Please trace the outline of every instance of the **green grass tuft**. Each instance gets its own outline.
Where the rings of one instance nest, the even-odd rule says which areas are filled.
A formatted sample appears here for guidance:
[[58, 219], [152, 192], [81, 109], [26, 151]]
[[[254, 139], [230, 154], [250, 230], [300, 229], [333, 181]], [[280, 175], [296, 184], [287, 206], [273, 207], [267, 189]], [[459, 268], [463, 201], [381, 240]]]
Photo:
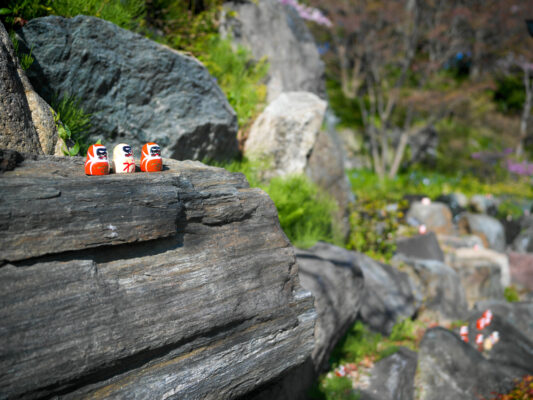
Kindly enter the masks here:
[[52, 101], [51, 105], [56, 114], [55, 117], [58, 128], [58, 133], [61, 139], [63, 139], [67, 145], [67, 149], [63, 149], [64, 154], [72, 156], [80, 154], [85, 155], [90, 144], [87, 142], [89, 131], [91, 127], [91, 114], [86, 113], [81, 106], [80, 100], [73, 96], [65, 95], [60, 99], [56, 96]]

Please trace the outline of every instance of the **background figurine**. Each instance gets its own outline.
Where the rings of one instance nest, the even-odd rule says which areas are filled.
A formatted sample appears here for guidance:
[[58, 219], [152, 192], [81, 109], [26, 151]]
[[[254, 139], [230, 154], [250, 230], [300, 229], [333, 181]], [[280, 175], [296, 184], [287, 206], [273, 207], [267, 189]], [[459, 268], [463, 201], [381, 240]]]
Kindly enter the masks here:
[[87, 156], [85, 164], [85, 173], [88, 175], [105, 175], [109, 174], [109, 162], [106, 147], [100, 144], [94, 144], [89, 147], [87, 152]]
[[162, 170], [162, 164], [161, 151], [160, 146], [155, 143], [151, 142], [145, 144], [142, 149], [141, 162], [141, 171], [148, 172], [157, 172]]
[[135, 163], [131, 146], [127, 144], [122, 143], [115, 146], [113, 150], [113, 161], [114, 169], [115, 173], [131, 173], [135, 172]]

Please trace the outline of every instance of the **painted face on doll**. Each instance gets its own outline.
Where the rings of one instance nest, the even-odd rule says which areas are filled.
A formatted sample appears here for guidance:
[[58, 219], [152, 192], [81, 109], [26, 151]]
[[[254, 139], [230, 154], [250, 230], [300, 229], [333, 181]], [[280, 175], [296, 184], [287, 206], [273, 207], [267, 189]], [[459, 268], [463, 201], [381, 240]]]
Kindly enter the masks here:
[[135, 163], [131, 146], [127, 144], [122, 143], [115, 146], [113, 150], [113, 160], [115, 173], [131, 173], [135, 172]]
[[89, 147], [87, 154], [85, 165], [85, 173], [88, 175], [105, 175], [109, 174], [109, 162], [106, 147], [100, 144], [94, 144]]
[[142, 149], [141, 162], [141, 170], [145, 172], [157, 172], [162, 170], [162, 164], [161, 151], [160, 146], [155, 143], [151, 142], [145, 144]]

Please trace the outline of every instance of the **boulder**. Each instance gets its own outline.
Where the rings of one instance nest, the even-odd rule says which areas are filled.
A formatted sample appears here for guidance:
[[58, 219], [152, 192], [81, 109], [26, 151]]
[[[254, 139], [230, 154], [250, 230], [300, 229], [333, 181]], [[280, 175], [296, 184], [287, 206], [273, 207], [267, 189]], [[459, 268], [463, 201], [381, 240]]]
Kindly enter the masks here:
[[151, 140], [161, 145], [163, 156], [179, 159], [223, 159], [233, 157], [237, 152], [237, 118], [222, 92], [203, 65], [197, 60], [98, 18], [83, 16], [68, 19], [54, 16], [32, 19], [20, 30], [21, 44], [31, 50], [35, 61], [27, 72], [28, 76], [38, 93], [48, 102], [56, 94], [61, 97], [68, 95], [77, 97], [85, 111], [93, 114], [91, 136], [92, 141], [102, 137], [109, 149], [119, 143], [125, 142], [138, 149]]
[[301, 174], [305, 173], [309, 158], [317, 142], [327, 103], [311, 93], [305, 92], [282, 93], [276, 100], [272, 102], [256, 120], [252, 126], [244, 148], [245, 155], [251, 159], [267, 159], [271, 164], [269, 170], [265, 172], [266, 177], [280, 176], [292, 174]]
[[533, 292], [533, 254], [528, 253], [524, 253], [508, 252], [507, 255], [509, 259], [509, 264], [511, 279], [512, 284]]
[[361, 391], [360, 396], [361, 400], [371, 399], [388, 400], [410, 400], [414, 398], [414, 382], [417, 365], [417, 353], [404, 347], [399, 347], [397, 352], [377, 362], [370, 371], [371, 375], [369, 387]]
[[435, 201], [446, 204], [450, 209], [454, 217], [465, 211], [468, 204], [468, 198], [462, 193], [457, 192], [455, 193], [446, 194], [438, 196]]
[[439, 320], [445, 320], [450, 321], [465, 318], [468, 307], [465, 291], [462, 285], [460, 277], [452, 268], [440, 261], [409, 258], [402, 255], [396, 255], [393, 260], [393, 265], [397, 265], [402, 271], [407, 273], [414, 284], [416, 288], [415, 293], [419, 296], [419, 300], [422, 304], [423, 311], [431, 311], [438, 314]]
[[425, 334], [421, 342], [418, 354], [418, 371], [414, 382], [417, 389], [417, 398], [424, 400], [463, 399], [477, 400], [481, 398], [493, 398], [496, 393], [508, 393], [514, 386], [513, 379], [517, 377], [510, 371], [488, 360], [479, 352], [468, 344], [463, 342], [458, 335], [443, 328], [438, 327], [429, 329]]
[[478, 235], [483, 241], [485, 246], [499, 252], [504, 252], [506, 247], [505, 231], [502, 224], [496, 219], [490, 216], [483, 214], [463, 213], [459, 218], [458, 225], [462, 233]]
[[533, 216], [529, 215], [530, 216], [524, 216], [520, 221], [520, 231], [514, 240], [512, 246], [513, 250], [520, 253], [533, 253]]
[[0, 148], [26, 153], [42, 154], [43, 152], [39, 141], [39, 137], [32, 120], [32, 116], [25, 93], [25, 89], [22, 81], [19, 75], [19, 70], [22, 71], [14, 52], [11, 41], [7, 32], [0, 21]]
[[473, 235], [444, 235], [440, 234], [436, 236], [441, 248], [446, 253], [452, 251], [452, 252], [459, 248], [483, 248], [485, 247], [481, 238], [477, 236]]
[[305, 23], [294, 9], [290, 6], [281, 4], [278, 0], [265, 0], [260, 2], [250, 1], [232, 1], [224, 3], [225, 14], [221, 26], [222, 34], [231, 35], [233, 41], [250, 49], [256, 60], [267, 57], [269, 65], [269, 73], [267, 85], [268, 95], [268, 102], [275, 100], [281, 93], [299, 91], [311, 92], [325, 99], [325, 69], [314, 40]]
[[367, 326], [374, 330], [386, 335], [390, 334], [395, 323], [402, 319], [409, 318], [415, 315], [420, 306], [420, 296], [414, 292], [415, 288], [413, 283], [407, 273], [398, 270], [388, 265], [378, 262], [367, 256], [360, 253], [352, 252], [353, 263], [358, 266], [362, 270], [364, 278], [365, 286], [362, 304], [359, 317]]
[[312, 356], [316, 373], [321, 372], [328, 367], [328, 362], [332, 349], [355, 321], [363, 300], [364, 283], [362, 271], [354, 262], [354, 253], [347, 250], [330, 244], [320, 242], [308, 250], [296, 250], [296, 256], [298, 261], [300, 282], [303, 288], [310, 291], [315, 298], [315, 306], [318, 317], [315, 329], [315, 345]]
[[429, 204], [425, 204], [421, 201], [417, 201], [412, 204], [406, 216], [408, 220], [412, 221], [416, 225], [425, 225], [428, 230], [438, 233], [445, 233], [443, 234], [451, 233], [453, 229], [452, 220], [452, 214], [449, 208], [446, 204], [437, 202], [432, 202]]
[[396, 252], [407, 258], [444, 261], [444, 254], [441, 249], [436, 236], [433, 232], [429, 232], [429, 233], [406, 238], [401, 238], [396, 241]]
[[506, 301], [496, 300], [486, 300], [475, 304], [474, 309], [479, 312], [475, 316], [489, 308], [495, 316], [496, 314], [499, 318], [507, 320], [509, 324], [513, 325], [518, 331], [529, 339], [529, 341], [533, 342], [533, 302], [515, 302], [511, 303]]
[[446, 254], [446, 264], [452, 267], [458, 274], [465, 290], [469, 306], [471, 306], [478, 301], [490, 299], [503, 299], [503, 288], [509, 285], [510, 280], [509, 265], [506, 255], [482, 248], [458, 248], [453, 252]]
[[[311, 356], [316, 315], [311, 294], [300, 286], [294, 251], [280, 227], [275, 207], [267, 195], [259, 189], [251, 189], [242, 174], [234, 174], [196, 162], [181, 162], [165, 159], [163, 172], [94, 176], [85, 176], [82, 158], [38, 156], [26, 159], [18, 168], [1, 174], [0, 224], [3, 237], [0, 241], [0, 259], [9, 261], [0, 268], [0, 342], [9, 344], [0, 348], [0, 398], [110, 398], [231, 399], [242, 396], [300, 366]], [[46, 246], [38, 246], [37, 237], [46, 241]]]

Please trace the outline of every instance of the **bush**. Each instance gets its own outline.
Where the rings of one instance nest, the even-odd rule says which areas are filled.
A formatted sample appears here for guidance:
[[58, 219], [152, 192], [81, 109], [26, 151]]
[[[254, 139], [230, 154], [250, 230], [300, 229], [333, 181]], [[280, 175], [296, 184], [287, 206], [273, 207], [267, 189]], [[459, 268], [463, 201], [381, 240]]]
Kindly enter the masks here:
[[262, 82], [268, 71], [268, 64], [265, 59], [255, 62], [252, 57], [251, 52], [242, 46], [239, 46], [234, 50], [230, 39], [222, 39], [218, 37], [213, 37], [207, 42], [206, 54], [200, 57], [209, 71], [214, 77], [237, 114], [240, 127], [244, 126], [260, 111], [259, 107], [264, 103], [266, 96], [266, 87]]
[[361, 397], [353, 391], [351, 380], [347, 377], [331, 376], [333, 377], [328, 377], [322, 380], [319, 387], [319, 391], [321, 392], [322, 396], [318, 396], [315, 394], [314, 398], [317, 398], [327, 400], [357, 400]]
[[264, 189], [270, 196], [277, 208], [281, 226], [293, 245], [303, 248], [308, 248], [320, 240], [335, 243], [339, 242], [339, 235], [333, 220], [333, 214], [336, 210], [336, 202], [324, 193], [306, 177], [302, 175], [295, 176], [274, 178]]
[[504, 298], [509, 302], [518, 302], [520, 301], [520, 297], [516, 287], [512, 286], [509, 286], [504, 289]]
[[58, 129], [58, 136], [66, 142], [67, 148], [63, 150], [64, 154], [73, 156], [78, 154], [85, 155], [88, 149], [89, 145], [87, 141], [89, 130], [91, 126], [90, 118], [91, 114], [86, 113], [81, 107], [79, 99], [73, 96], [65, 95], [60, 100], [57, 96], [53, 98], [51, 105], [56, 114], [55, 118]]

